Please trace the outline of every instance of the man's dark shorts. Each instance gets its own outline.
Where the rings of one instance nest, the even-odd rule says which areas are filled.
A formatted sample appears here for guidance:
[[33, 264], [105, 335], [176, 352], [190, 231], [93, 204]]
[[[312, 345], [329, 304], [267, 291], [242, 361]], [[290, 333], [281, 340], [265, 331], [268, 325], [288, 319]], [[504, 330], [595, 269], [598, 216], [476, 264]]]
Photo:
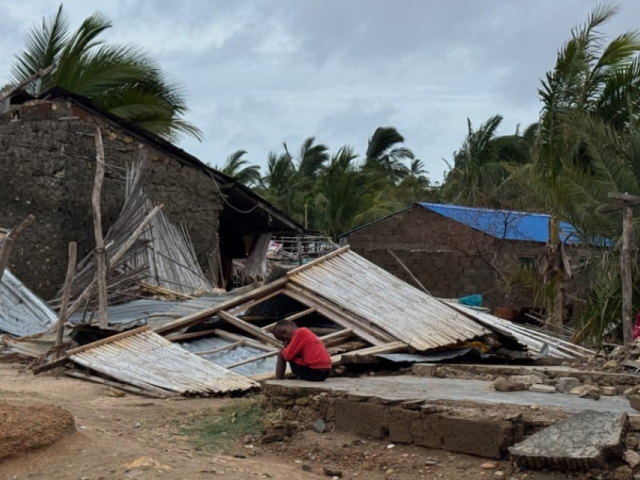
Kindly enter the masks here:
[[293, 373], [299, 378], [303, 380], [314, 382], [320, 382], [324, 381], [328, 378], [330, 373], [330, 369], [313, 369], [306, 366], [302, 366], [292, 362], [290, 362], [290, 367]]

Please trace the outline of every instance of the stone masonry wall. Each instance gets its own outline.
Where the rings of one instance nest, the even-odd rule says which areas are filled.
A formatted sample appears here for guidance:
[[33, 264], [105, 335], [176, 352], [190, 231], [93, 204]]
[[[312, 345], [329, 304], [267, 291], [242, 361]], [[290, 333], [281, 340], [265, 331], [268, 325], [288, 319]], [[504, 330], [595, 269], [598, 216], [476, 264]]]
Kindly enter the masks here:
[[96, 125], [102, 127], [107, 167], [102, 196], [103, 228], [105, 233], [118, 216], [124, 200], [124, 169], [127, 164], [137, 161], [144, 153], [149, 161], [150, 174], [146, 191], [154, 203], [165, 203], [164, 211], [172, 222], [186, 224], [202, 267], [208, 268], [207, 255], [218, 249], [218, 219], [222, 204], [212, 180], [196, 168], [181, 164], [173, 157], [128, 135], [122, 130], [68, 102], [58, 100], [51, 102], [31, 102], [0, 116], [0, 227], [13, 228], [29, 214], [34, 214], [37, 220], [25, 230], [16, 243], [10, 261], [10, 268], [29, 288], [46, 299], [51, 298], [63, 282], [66, 269], [68, 242], [77, 241], [79, 261], [94, 247], [91, 199], [95, 170], [95, 152], [94, 133]]
[[422, 207], [414, 207], [349, 235], [348, 242], [353, 250], [407, 282], [413, 284], [409, 275], [386, 250], [391, 249], [433, 295], [445, 298], [455, 298], [478, 293], [484, 295], [485, 305], [491, 308], [502, 306], [532, 306], [532, 293], [525, 290], [506, 292], [501, 284], [501, 278], [496, 269], [506, 274], [517, 269], [520, 257], [536, 258], [543, 251], [539, 243], [500, 240], [475, 230]]

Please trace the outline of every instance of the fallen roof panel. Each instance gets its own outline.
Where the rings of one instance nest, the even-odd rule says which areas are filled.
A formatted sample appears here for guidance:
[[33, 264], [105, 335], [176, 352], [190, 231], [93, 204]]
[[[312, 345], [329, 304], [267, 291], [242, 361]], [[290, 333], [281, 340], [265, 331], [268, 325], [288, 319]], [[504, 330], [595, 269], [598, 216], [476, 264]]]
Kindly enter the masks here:
[[213, 363], [207, 361], [183, 349], [151, 331], [145, 327], [118, 336], [114, 341], [96, 342], [95, 346], [88, 345], [71, 352], [69, 358], [77, 364], [123, 382], [143, 389], [157, 395], [196, 394], [202, 395], [219, 394], [235, 391], [243, 391], [258, 386], [255, 382]]
[[35, 295], [16, 277], [7, 269], [2, 276], [2, 283], [0, 287], [0, 330], [15, 336], [24, 336], [39, 333], [47, 330], [56, 322], [57, 318], [54, 312], [39, 298]]
[[360, 317], [417, 350], [422, 351], [434, 348], [454, 345], [490, 333], [487, 329], [445, 304], [408, 284], [345, 247], [316, 261], [293, 270], [287, 274], [289, 281], [331, 302], [344, 310]]

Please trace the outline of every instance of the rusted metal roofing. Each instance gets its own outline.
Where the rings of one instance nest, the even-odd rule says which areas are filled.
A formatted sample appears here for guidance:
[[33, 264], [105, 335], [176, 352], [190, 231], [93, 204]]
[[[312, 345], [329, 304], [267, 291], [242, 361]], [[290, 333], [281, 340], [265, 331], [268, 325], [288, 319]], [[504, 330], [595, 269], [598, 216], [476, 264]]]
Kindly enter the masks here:
[[397, 339], [420, 351], [457, 344], [490, 333], [487, 329], [445, 304], [408, 284], [345, 247], [333, 254], [329, 254], [316, 264], [299, 267], [288, 273], [289, 281], [331, 302], [347, 312], [351, 312], [383, 330]]
[[86, 346], [71, 352], [69, 358], [77, 364], [123, 382], [148, 391], [157, 395], [196, 394], [203, 395], [218, 394], [236, 391], [244, 391], [259, 385], [255, 382], [191, 353], [151, 331], [146, 326], [140, 329], [122, 334], [115, 340], [104, 342], [97, 342], [95, 347]]
[[54, 312], [40, 299], [35, 295], [16, 277], [7, 269], [2, 276], [2, 284], [0, 288], [0, 331], [19, 337], [39, 333], [47, 330], [56, 322], [57, 318]]

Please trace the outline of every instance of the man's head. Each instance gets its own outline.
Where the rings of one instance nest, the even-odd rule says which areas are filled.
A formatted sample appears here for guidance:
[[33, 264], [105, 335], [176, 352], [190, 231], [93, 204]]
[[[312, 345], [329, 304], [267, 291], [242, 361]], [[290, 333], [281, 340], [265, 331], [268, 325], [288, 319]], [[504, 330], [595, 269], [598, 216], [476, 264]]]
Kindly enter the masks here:
[[282, 319], [277, 322], [273, 331], [274, 336], [279, 340], [284, 342], [288, 342], [293, 334], [294, 331], [298, 328], [296, 324], [292, 321]]

